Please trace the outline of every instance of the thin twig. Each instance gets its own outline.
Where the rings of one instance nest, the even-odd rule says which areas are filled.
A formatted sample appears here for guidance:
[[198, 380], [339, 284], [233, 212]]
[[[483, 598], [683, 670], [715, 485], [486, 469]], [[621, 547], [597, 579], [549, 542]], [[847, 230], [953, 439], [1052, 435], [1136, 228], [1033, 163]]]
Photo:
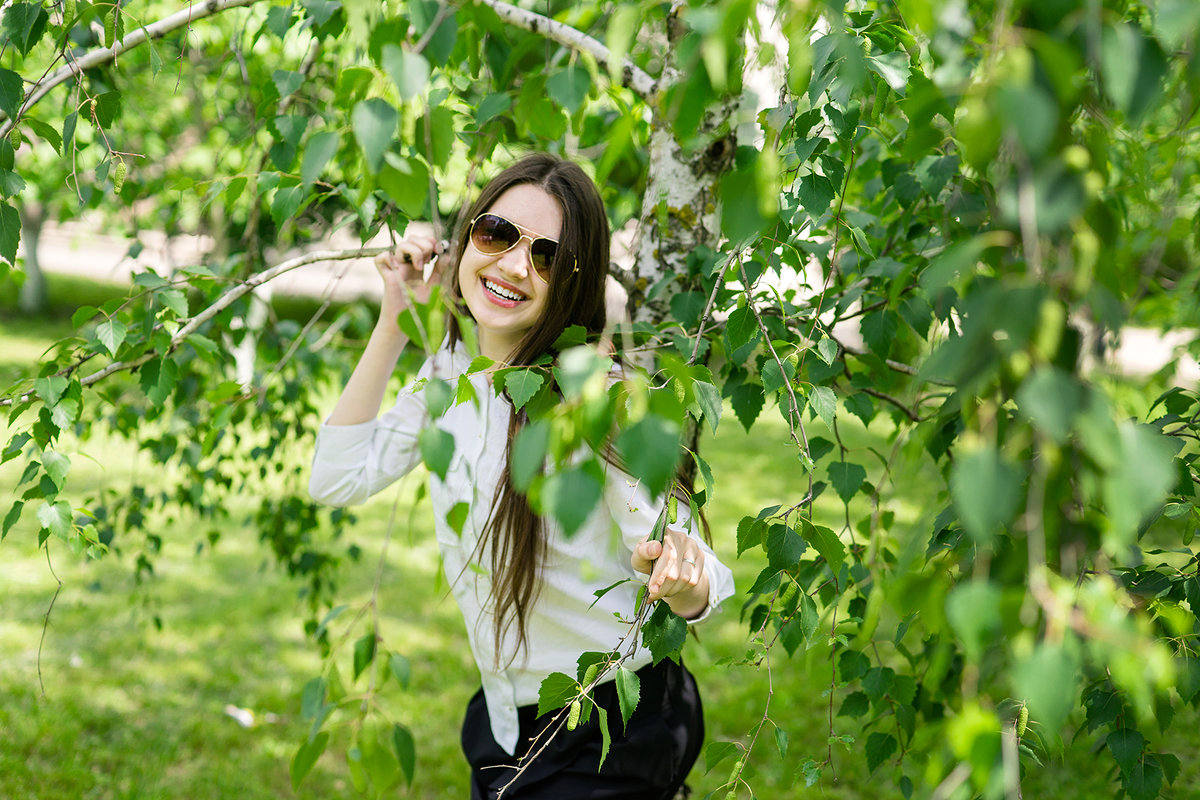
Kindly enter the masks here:
[[48, 542], [45, 548], [48, 567], [57, 584], [55, 591], [45, 613], [43, 626], [39, 643], [37, 658], [37, 671], [41, 696], [45, 698], [45, 690], [42, 669], [42, 655], [44, 643], [49, 624], [51, 613], [64, 584], [54, 571], [50, 557]]

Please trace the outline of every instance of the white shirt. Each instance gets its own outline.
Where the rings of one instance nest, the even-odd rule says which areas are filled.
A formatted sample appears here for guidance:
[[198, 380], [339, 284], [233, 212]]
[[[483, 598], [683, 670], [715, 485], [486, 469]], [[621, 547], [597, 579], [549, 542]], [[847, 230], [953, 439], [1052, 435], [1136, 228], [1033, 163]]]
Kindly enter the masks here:
[[[519, 737], [517, 707], [537, 703], [540, 684], [552, 671], [575, 675], [577, 656], [586, 651], [608, 652], [617, 648], [633, 614], [636, 591], [649, 577], [633, 571], [630, 560], [634, 546], [652, 529], [659, 511], [648, 494], [627, 475], [611, 465], [602, 500], [579, 531], [567, 539], [557, 521], [546, 518], [546, 558], [541, 574], [541, 591], [526, 620], [527, 648], [514, 659], [515, 634], [502, 639], [500, 659], [495, 659], [492, 614], [489, 608], [490, 574], [469, 562], [487, 521], [503, 465], [511, 405], [497, 396], [484, 375], [469, 376], [478, 401], [453, 405], [433, 424], [426, 409], [425, 393], [415, 387], [422, 377], [454, 378], [466, 372], [469, 362], [461, 348], [454, 355], [444, 348], [424, 364], [415, 381], [401, 392], [394, 406], [374, 421], [344, 426], [320, 426], [309, 490], [316, 501], [341, 506], [361, 503], [413, 469], [421, 461], [417, 437], [431, 423], [455, 436], [455, 451], [444, 481], [431, 475], [430, 496], [435, 515], [435, 530], [447, 578], [466, 621], [468, 637], [478, 666], [495, 740], [510, 754], [515, 754]], [[699, 622], [733, 593], [732, 573], [693, 532], [705, 554], [704, 569], [709, 579], [709, 605]], [[460, 537], [447, 521], [446, 515], [460, 501], [469, 507]], [[650, 651], [640, 647], [625, 667], [635, 670], [651, 662]], [[594, 593], [624, 579], [632, 579], [596, 600]]]

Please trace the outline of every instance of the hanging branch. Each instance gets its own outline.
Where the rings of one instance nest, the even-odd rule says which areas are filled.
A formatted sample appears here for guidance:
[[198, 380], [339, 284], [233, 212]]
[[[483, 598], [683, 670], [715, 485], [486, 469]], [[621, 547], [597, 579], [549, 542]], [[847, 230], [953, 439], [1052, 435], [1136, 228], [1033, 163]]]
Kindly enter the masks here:
[[195, 3], [163, 19], [130, 32], [111, 47], [96, 48], [80, 56], [50, 75], [38, 81], [31, 89], [15, 118], [4, 120], [0, 125], [0, 137], [7, 136], [17, 122], [38, 102], [55, 87], [81, 74], [85, 71], [110, 62], [126, 52], [150, 40], [161, 38], [200, 19], [234, 8], [251, 5], [259, 0], [208, 0], [202, 3]]
[[[567, 47], [590, 54], [601, 66], [610, 67], [613, 56], [608, 47], [598, 40], [570, 26], [541, 15], [498, 0], [479, 0], [491, 9], [505, 22], [535, 34], [541, 34]], [[630, 59], [624, 58], [622, 64], [620, 83], [648, 101], [652, 100], [657, 91], [657, 80], [637, 66]]]
[[[202, 325], [251, 291], [285, 273], [306, 265], [322, 261], [334, 261], [373, 257], [390, 250], [390, 248], [377, 247], [335, 251], [316, 251], [282, 262], [239, 283], [219, 297], [214, 303], [184, 322], [172, 338], [163, 354], [171, 353]], [[80, 380], [81, 386], [86, 387], [94, 384], [117, 372], [133, 370], [160, 355], [157, 351], [151, 351], [128, 361], [116, 361]], [[34, 395], [32, 390], [13, 398], [0, 398], [0, 408], [26, 401]], [[90, 358], [91, 353], [81, 358], [75, 363], [58, 374], [69, 374]]]

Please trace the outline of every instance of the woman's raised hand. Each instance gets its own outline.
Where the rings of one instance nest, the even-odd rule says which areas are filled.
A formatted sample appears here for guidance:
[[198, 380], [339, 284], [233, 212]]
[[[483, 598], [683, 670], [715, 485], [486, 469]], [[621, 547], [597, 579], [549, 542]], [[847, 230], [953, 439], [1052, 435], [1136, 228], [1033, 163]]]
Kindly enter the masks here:
[[376, 256], [375, 265], [383, 281], [383, 294], [379, 323], [397, 329], [397, 316], [410, 306], [410, 298], [420, 302], [428, 301], [432, 285], [440, 280], [439, 264], [435, 263], [427, 280], [424, 275], [427, 264], [442, 250], [443, 244], [437, 239], [433, 226], [428, 223], [414, 222], [409, 224], [404, 238], [396, 242], [394, 251]]
[[644, 539], [636, 545], [631, 557], [631, 565], [635, 571], [650, 575], [647, 583], [650, 601], [664, 599], [675, 613], [685, 618], [694, 618], [704, 611], [707, 606], [709, 589], [707, 576], [704, 570], [704, 553], [696, 541], [684, 532], [667, 527], [662, 542]]

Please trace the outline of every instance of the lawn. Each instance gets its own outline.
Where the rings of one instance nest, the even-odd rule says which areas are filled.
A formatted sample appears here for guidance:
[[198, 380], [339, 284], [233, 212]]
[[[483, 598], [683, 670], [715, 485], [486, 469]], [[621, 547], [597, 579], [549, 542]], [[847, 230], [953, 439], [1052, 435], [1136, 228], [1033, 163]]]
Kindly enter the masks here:
[[[74, 798], [317, 798], [352, 796], [345, 759], [347, 737], [340, 733], [297, 792], [293, 791], [287, 768], [309, 725], [300, 716], [302, 686], [322, 670], [318, 650], [304, 632], [303, 586], [274, 566], [252, 530], [227, 530], [213, 548], [184, 519], [160, 531], [165, 542], [151, 579], [135, 582], [129, 559], [80, 560], [51, 538], [49, 550], [38, 550], [28, 514], [0, 546], [0, 732], [0, 797], [12, 800]], [[465, 766], [458, 749], [459, 715], [478, 683], [460, 618], [442, 580], [426, 502], [415, 500], [419, 477], [413, 475], [363, 508], [352, 538], [364, 556], [344, 564], [338, 601], [357, 608], [370, 599], [394, 506], [400, 510], [388, 544], [378, 599], [384, 647], [404, 655], [413, 667], [410, 685], [387, 682], [380, 698], [381, 710], [413, 731], [417, 739], [416, 780], [396, 797], [465, 798]], [[781, 647], [772, 652], [770, 716], [790, 737], [786, 760], [768, 734], [757, 744], [747, 776], [759, 799], [900, 797], [884, 776], [867, 776], [861, 753], [838, 750], [835, 774], [808, 790], [794, 773], [806, 759], [823, 760], [828, 746], [829, 651], [819, 645], [788, 660]], [[733, 532], [741, 516], [801, 496], [807, 484], [785, 442], [783, 423], [771, 408], [750, 436], [728, 415], [704, 447], [720, 486], [710, 513], [718, 552], [734, 567], [740, 587], [749, 587], [760, 565], [736, 558]], [[747, 741], [769, 697], [767, 669], [726, 665], [747, 652], [737, 598], [688, 645], [686, 657], [704, 692], [709, 740]], [[1081, 736], [1043, 769], [1032, 769], [1024, 784], [1026, 797], [1095, 798], [1115, 793], [1088, 736]], [[30, 369], [37, 356], [68, 327], [60, 321], [18, 319], [0, 307], [0, 376], [7, 380]], [[142, 464], [128, 443], [99, 437], [85, 446], [93, 460], [74, 459], [73, 486], [115, 485]], [[1200, 715], [1184, 709], [1175, 721], [1176, 751], [1185, 766], [1175, 787], [1200, 786]], [[891, 509], [900, 520], [919, 521], [936, 510], [920, 476], [908, 476]], [[707, 775], [700, 763], [690, 780], [700, 799], [724, 782], [729, 762]], [[885, 430], [844, 429], [853, 443], [883, 445]], [[840, 528], [841, 505], [825, 496], [818, 512]], [[13, 486], [20, 469], [12, 464], [0, 469], [0, 487]], [[837, 719], [836, 733], [857, 733], [847, 719]], [[73, 284], [75, 294], [96, 290]]]

